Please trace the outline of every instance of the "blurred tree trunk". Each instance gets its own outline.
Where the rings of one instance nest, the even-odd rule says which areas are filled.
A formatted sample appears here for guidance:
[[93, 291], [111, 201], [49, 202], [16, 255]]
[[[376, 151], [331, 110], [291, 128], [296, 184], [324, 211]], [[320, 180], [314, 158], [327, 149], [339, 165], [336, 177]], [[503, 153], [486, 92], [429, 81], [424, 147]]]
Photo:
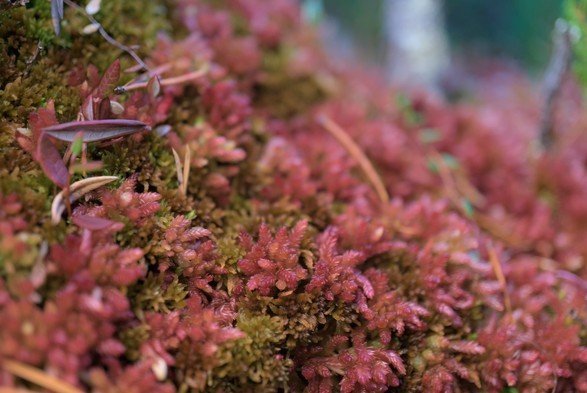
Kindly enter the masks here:
[[437, 90], [442, 75], [449, 65], [449, 50], [442, 13], [442, 0], [386, 0], [384, 17], [386, 39], [387, 37], [388, 57], [387, 64], [390, 80], [396, 83], [409, 87], [423, 87], [428, 89]]

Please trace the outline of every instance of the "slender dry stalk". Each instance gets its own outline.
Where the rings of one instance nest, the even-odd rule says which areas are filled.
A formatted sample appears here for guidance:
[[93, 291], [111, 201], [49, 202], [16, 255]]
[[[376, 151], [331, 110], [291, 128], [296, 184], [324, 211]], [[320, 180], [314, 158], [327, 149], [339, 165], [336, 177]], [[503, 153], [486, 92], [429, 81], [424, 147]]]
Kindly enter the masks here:
[[183, 165], [180, 158], [176, 150], [172, 148], [172, 152], [174, 157], [176, 167], [176, 171], [178, 180], [180, 187], [180, 191], [183, 196], [187, 196], [187, 191], [189, 180], [189, 176], [191, 168], [191, 150], [188, 145], [185, 145], [185, 151]]
[[[177, 85], [198, 79], [205, 75], [208, 71], [208, 67], [203, 67], [198, 70], [182, 75], [165, 79], [160, 79], [160, 86], [166, 86]], [[145, 82], [140, 82], [127, 85], [120, 88], [125, 91], [130, 91], [148, 87], [148, 81]]]
[[40, 386], [45, 389], [58, 393], [83, 393], [81, 390], [42, 371], [36, 368], [16, 361], [8, 360], [3, 360], [0, 366], [6, 371], [15, 376]]
[[187, 195], [187, 191], [189, 180], [189, 176], [191, 168], [191, 151], [190, 147], [186, 143], [185, 150], [183, 169], [183, 178], [184, 182], [182, 184], [182, 188], [181, 190], [183, 195], [185, 196]]
[[87, 13], [85, 9], [74, 2], [70, 0], [62, 0], [67, 4], [74, 9], [82, 14], [94, 25], [98, 26], [98, 31], [104, 38], [108, 42], [112, 45], [120, 49], [128, 54], [144, 69], [149, 70], [149, 68], [133, 49], [119, 42], [109, 35], [99, 22], [89, 14]]
[[183, 182], [183, 170], [181, 160], [177, 151], [173, 148], [172, 147], [172, 151], [174, 158], [176, 169], [176, 174], [177, 176], [178, 182], [180, 185], [180, 189]]
[[[479, 191], [466, 179], [464, 175], [458, 176], [454, 175], [452, 170], [445, 162], [437, 151], [431, 151], [430, 154], [438, 168], [438, 172], [445, 188], [445, 195], [454, 206], [462, 213], [466, 216], [471, 212], [467, 212], [463, 204], [463, 199], [467, 199], [476, 207], [481, 208], [485, 204], [485, 200]], [[489, 233], [495, 238], [501, 241], [511, 247], [520, 250], [525, 250], [529, 248], [528, 242], [513, 233], [506, 227], [489, 216], [477, 210], [472, 213], [472, 219], [484, 230]]]
[[507, 284], [505, 276], [501, 267], [501, 264], [497, 256], [497, 254], [493, 246], [491, 245], [488, 250], [489, 256], [489, 261], [496, 277], [503, 289], [504, 303], [507, 314], [512, 315], [511, 302], [507, 288]]
[[336, 139], [351, 156], [356, 160], [367, 179], [374, 189], [378, 197], [383, 204], [387, 204], [389, 201], [389, 196], [382, 180], [370, 161], [365, 154], [346, 132], [335, 122], [325, 115], [321, 115], [317, 117], [317, 122]]
[[474, 219], [478, 226], [498, 240], [512, 248], [519, 251], [531, 251], [531, 246], [527, 241], [511, 232], [504, 224], [497, 221], [491, 217], [478, 211], [474, 212]]

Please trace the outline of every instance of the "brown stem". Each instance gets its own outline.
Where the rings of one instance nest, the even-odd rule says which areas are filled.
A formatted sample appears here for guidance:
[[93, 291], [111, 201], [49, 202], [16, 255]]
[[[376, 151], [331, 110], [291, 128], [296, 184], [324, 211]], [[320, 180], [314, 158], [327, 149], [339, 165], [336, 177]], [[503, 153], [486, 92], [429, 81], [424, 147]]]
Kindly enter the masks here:
[[183, 174], [182, 193], [185, 197], [187, 195], [187, 191], [188, 187], [189, 177], [191, 166], [191, 151], [188, 143], [185, 146], [184, 160], [183, 169]]
[[40, 386], [48, 390], [59, 393], [82, 393], [81, 390], [46, 373], [34, 367], [15, 361], [4, 359], [0, 364], [1, 368], [13, 375]]
[[120, 49], [130, 55], [144, 69], [149, 70], [149, 68], [137, 54], [134, 50], [127, 46], [117, 41], [109, 35], [99, 22], [85, 11], [85, 9], [77, 4], [70, 0], [62, 0], [71, 7], [75, 9], [82, 14], [93, 24], [98, 26], [98, 30], [101, 35], [112, 45]]
[[507, 314], [511, 315], [512, 311], [511, 306], [511, 302], [507, 288], [507, 284], [505, 276], [501, 267], [501, 264], [497, 256], [497, 254], [493, 246], [490, 246], [488, 250], [489, 256], [489, 260], [495, 275], [498, 281], [503, 288], [504, 304]]
[[389, 196], [383, 182], [372, 164], [361, 149], [339, 125], [325, 115], [320, 115], [317, 119], [318, 123], [336, 139], [343, 147], [357, 162], [374, 189], [380, 200], [383, 204], [387, 204], [389, 201]]
[[[168, 86], [175, 85], [188, 82], [199, 78], [205, 75], [207, 71], [207, 66], [198, 70], [182, 75], [165, 79], [160, 79], [160, 86]], [[148, 87], [148, 81], [146, 82], [140, 82], [128, 85], [122, 87], [125, 91], [129, 91]]]

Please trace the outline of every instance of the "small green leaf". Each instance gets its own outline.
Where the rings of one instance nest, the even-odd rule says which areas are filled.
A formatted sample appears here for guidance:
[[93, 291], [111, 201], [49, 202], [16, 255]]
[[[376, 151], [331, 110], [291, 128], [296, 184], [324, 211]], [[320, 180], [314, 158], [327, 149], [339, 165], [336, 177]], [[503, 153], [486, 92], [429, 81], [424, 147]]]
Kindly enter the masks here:
[[428, 128], [420, 131], [420, 133], [419, 138], [421, 142], [426, 143], [433, 143], [441, 140], [442, 136], [438, 129]]
[[518, 389], [514, 387], [506, 387], [501, 390], [500, 393], [519, 393]]
[[430, 158], [428, 158], [427, 161], [427, 168], [433, 173], [438, 173], [438, 166], [434, 159]]
[[468, 199], [463, 198], [461, 201], [462, 206], [465, 214], [468, 218], [473, 218], [474, 214], [474, 209], [471, 203]]
[[196, 119], [194, 126], [198, 127], [203, 125], [206, 121], [205, 116], [203, 115], [199, 115]]
[[442, 158], [444, 162], [449, 168], [454, 169], [458, 169], [460, 165], [460, 164], [457, 158], [456, 159], [453, 155], [446, 153], [442, 153]]
[[398, 93], [395, 97], [395, 101], [397, 105], [400, 109], [405, 109], [410, 108], [412, 104], [410, 99], [407, 94], [402, 93]]
[[83, 144], [83, 133], [80, 132], [75, 138], [71, 146], [71, 150], [73, 154], [77, 157], [81, 156]]

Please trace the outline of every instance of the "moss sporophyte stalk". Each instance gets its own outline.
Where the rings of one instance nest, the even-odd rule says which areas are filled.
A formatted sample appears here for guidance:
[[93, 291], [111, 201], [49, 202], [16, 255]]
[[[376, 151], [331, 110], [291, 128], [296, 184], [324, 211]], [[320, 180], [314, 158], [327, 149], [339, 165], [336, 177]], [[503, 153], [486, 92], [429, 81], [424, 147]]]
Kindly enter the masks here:
[[[94, 1], [87, 3], [32, 0], [0, 3], [0, 220], [0, 386], [34, 391], [122, 393], [221, 392], [587, 392], [586, 230], [587, 226], [587, 143], [580, 95], [571, 82], [560, 94], [561, 115], [552, 116], [556, 144], [542, 155], [533, 154], [541, 104], [533, 85], [518, 72], [487, 73], [474, 84], [475, 101], [448, 103], [427, 94], [398, 91], [355, 64], [342, 64], [319, 47], [315, 23], [307, 23], [294, 0], [171, 0], [142, 2]], [[576, 0], [575, 17], [583, 10]]]

